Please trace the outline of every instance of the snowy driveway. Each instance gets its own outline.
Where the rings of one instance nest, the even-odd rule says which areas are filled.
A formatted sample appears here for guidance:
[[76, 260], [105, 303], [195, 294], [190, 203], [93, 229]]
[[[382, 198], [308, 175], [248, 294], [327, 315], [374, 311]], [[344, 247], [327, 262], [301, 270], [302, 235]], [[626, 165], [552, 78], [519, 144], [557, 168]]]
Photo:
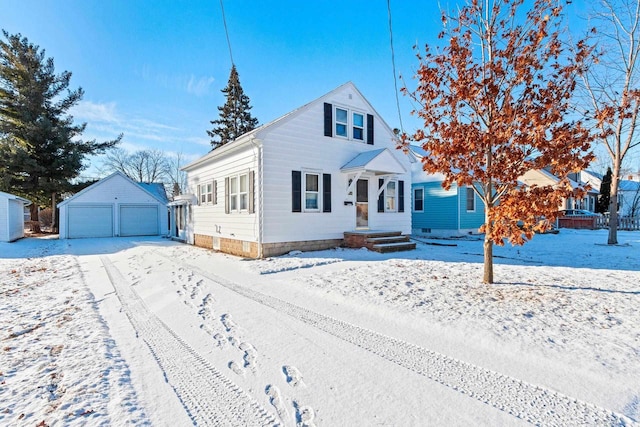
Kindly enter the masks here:
[[[9, 404], [0, 408], [0, 420], [102, 424], [203, 425], [510, 425], [531, 423], [545, 425], [632, 425], [639, 415], [638, 309], [640, 275], [637, 270], [607, 270], [597, 263], [589, 270], [563, 266], [545, 268], [543, 274], [534, 259], [545, 262], [532, 241], [530, 255], [503, 252], [514, 261], [498, 267], [495, 274], [509, 274], [509, 282], [487, 287], [476, 282], [480, 264], [473, 260], [476, 242], [460, 242], [456, 248], [421, 245], [417, 251], [391, 256], [344, 250], [292, 255], [263, 261], [248, 261], [158, 239], [100, 239], [22, 244], [14, 259], [0, 259], [2, 269], [26, 265], [34, 259], [65, 265], [65, 274], [25, 269], [21, 281], [3, 283], [0, 314], [4, 331], [10, 313], [28, 323], [45, 297], [29, 302], [8, 296], [26, 292], [26, 278], [38, 276], [43, 290], [48, 272], [53, 286], [71, 282], [70, 289], [90, 290], [87, 312], [77, 318], [96, 327], [111, 350], [92, 362], [108, 381], [97, 381], [93, 388], [103, 388], [104, 403], [97, 399], [71, 417], [58, 408], [86, 399], [80, 390], [50, 399], [48, 405], [26, 404], [35, 393], [22, 381], [21, 367], [30, 363], [6, 350], [0, 366], [7, 384], [0, 397]], [[40, 322], [37, 329], [46, 332], [33, 341], [36, 330], [15, 326], [6, 340], [32, 351], [45, 339], [63, 345], [58, 355], [38, 355], [56, 366], [66, 359], [82, 365], [74, 347], [89, 348]], [[69, 369], [56, 389], [70, 390], [80, 379]], [[600, 304], [610, 307], [610, 320], [599, 332], [591, 327], [603, 321]], [[593, 315], [576, 316], [586, 325], [580, 325], [567, 313], [590, 307]], [[7, 399], [9, 389], [23, 401]], [[637, 254], [635, 246], [629, 246], [625, 256]], [[3, 272], [1, 277], [9, 280], [17, 273]], [[567, 282], [567, 273], [581, 278]], [[569, 307], [561, 312], [557, 301]]]

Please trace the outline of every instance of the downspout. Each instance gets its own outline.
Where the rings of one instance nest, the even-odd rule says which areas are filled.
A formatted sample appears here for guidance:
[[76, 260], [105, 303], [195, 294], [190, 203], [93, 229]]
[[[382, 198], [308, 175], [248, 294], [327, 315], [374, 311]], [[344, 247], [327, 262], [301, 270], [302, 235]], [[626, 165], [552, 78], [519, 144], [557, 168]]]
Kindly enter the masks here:
[[[258, 201], [257, 205], [258, 211], [258, 257], [259, 259], [263, 258], [263, 225], [264, 221], [263, 192], [263, 186], [264, 182], [263, 178], [263, 164], [262, 141], [254, 136], [250, 140], [257, 150], [257, 168], [258, 168], [256, 176], [258, 177]], [[254, 188], [256, 187], [254, 182]]]
[[457, 194], [458, 204], [456, 212], [457, 220], [457, 233], [460, 234], [461, 232], [461, 211], [462, 213], [461, 204], [461, 194], [460, 187], [457, 183], [456, 185], [457, 189]]

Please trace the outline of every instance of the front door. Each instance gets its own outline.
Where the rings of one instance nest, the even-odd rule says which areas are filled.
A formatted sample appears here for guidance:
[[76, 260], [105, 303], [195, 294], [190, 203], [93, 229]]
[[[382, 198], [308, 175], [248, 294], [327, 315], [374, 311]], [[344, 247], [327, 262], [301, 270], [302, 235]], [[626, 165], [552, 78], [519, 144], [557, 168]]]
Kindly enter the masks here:
[[369, 183], [367, 179], [358, 179], [356, 187], [356, 228], [368, 228], [369, 225], [368, 220], [368, 185]]

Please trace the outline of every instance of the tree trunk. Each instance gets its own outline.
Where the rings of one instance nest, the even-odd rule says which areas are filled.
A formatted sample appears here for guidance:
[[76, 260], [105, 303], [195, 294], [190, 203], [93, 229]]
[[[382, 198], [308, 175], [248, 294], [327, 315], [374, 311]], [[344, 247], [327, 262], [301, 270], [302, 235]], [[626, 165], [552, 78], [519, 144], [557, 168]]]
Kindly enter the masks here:
[[56, 194], [54, 191], [52, 194], [52, 212], [51, 231], [52, 233], [56, 233], [58, 232], [57, 227], [57, 222], [56, 201]]
[[609, 224], [608, 245], [614, 245], [618, 243], [617, 237], [618, 219], [618, 192], [619, 176], [620, 168], [619, 164], [614, 164], [611, 183], [610, 196], [609, 214], [610, 214], [609, 220]]
[[493, 260], [493, 242], [489, 239], [486, 236], [483, 244], [484, 252], [484, 266], [483, 283], [488, 284], [494, 283]]
[[38, 206], [34, 201], [30, 206], [30, 216], [29, 227], [31, 232], [36, 233], [41, 233], [40, 225], [39, 220], [39, 211]]
[[493, 243], [490, 237], [492, 233], [492, 225], [489, 219], [489, 208], [485, 203], [485, 237], [483, 245], [484, 261], [484, 266], [483, 283], [488, 284], [494, 283], [493, 258]]
[[37, 221], [39, 220], [38, 213], [38, 206], [34, 201], [30, 206], [30, 220], [33, 221]]

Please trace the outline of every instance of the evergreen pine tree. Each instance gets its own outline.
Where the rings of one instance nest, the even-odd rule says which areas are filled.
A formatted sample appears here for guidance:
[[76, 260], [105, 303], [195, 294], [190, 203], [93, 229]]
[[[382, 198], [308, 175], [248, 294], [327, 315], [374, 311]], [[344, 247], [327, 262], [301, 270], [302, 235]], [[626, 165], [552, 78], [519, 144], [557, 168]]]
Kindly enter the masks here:
[[610, 191], [612, 179], [612, 171], [610, 167], [609, 167], [601, 182], [600, 191], [600, 196], [599, 194], [596, 210], [597, 213], [604, 213], [609, 211], [610, 199]]
[[220, 113], [220, 118], [209, 122], [215, 126], [212, 130], [208, 130], [207, 133], [211, 138], [212, 149], [217, 148], [234, 140], [245, 133], [255, 129], [258, 124], [257, 118], [252, 117], [250, 111], [251, 107], [249, 97], [244, 94], [235, 65], [232, 65], [228, 84], [222, 91], [226, 98], [225, 104], [221, 107], [217, 107]]
[[86, 124], [74, 125], [72, 116], [68, 115], [68, 110], [79, 102], [83, 95], [83, 89], [69, 90], [71, 73], [67, 71], [56, 75], [53, 59], [44, 57], [46, 52], [19, 35], [10, 35], [3, 30], [4, 41], [0, 39], [0, 174], [0, 190], [10, 191], [33, 200], [32, 220], [36, 220], [37, 207], [51, 203], [55, 206], [55, 193], [59, 194], [72, 188], [70, 181], [77, 177], [84, 168], [83, 161], [86, 156], [99, 153], [119, 142], [119, 138], [113, 141], [99, 143], [77, 139], [85, 129]]

